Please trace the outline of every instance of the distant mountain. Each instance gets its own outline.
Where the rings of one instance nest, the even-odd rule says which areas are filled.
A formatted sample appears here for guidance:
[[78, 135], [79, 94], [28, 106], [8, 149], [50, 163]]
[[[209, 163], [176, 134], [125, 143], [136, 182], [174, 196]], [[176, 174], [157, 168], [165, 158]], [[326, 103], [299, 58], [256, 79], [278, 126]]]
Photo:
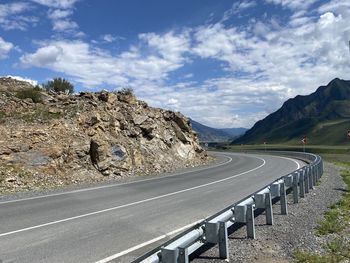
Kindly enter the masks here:
[[265, 141], [269, 143], [299, 143], [303, 136], [307, 136], [308, 140], [310, 144], [338, 145], [343, 144], [349, 145], [350, 141], [346, 136], [347, 129], [350, 129], [350, 81], [341, 80], [337, 78], [330, 82], [327, 86], [321, 86], [312, 94], [305, 96], [299, 95], [292, 99], [287, 100], [280, 109], [259, 121], [241, 137], [233, 141], [233, 144], [243, 143], [246, 144], [259, 144]]
[[206, 126], [202, 124], [191, 119], [190, 120], [190, 121], [192, 125], [192, 129], [198, 133], [199, 140], [203, 142], [216, 142], [231, 141], [235, 138], [243, 134], [247, 129], [243, 128], [229, 128], [219, 129]]

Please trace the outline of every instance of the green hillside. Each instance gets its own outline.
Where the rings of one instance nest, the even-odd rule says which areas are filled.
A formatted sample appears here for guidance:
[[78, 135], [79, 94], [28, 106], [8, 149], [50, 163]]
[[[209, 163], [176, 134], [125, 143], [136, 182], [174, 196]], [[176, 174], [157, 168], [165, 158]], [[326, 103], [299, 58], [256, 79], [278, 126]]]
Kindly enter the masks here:
[[257, 123], [241, 137], [235, 140], [232, 144], [260, 144], [264, 142], [271, 143], [279, 143], [300, 144], [301, 139], [306, 135], [309, 144], [336, 145], [350, 145], [350, 141], [345, 134], [350, 128], [350, 81], [346, 81], [338, 79], [335, 79], [326, 86], [319, 87], [314, 93], [306, 96], [298, 96], [285, 102], [281, 108]]

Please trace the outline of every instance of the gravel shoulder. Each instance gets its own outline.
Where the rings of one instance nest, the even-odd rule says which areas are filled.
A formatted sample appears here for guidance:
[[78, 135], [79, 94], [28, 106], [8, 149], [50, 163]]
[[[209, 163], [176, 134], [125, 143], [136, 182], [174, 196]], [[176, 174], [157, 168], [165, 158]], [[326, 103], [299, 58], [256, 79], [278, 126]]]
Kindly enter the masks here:
[[[324, 174], [320, 181], [319, 185], [308, 193], [305, 198], [302, 198], [298, 204], [293, 204], [292, 195], [288, 194], [288, 215], [281, 215], [279, 202], [273, 205], [274, 215], [274, 226], [269, 226], [265, 224], [265, 212], [255, 218], [256, 232], [256, 240], [246, 239], [246, 228], [242, 227], [229, 235], [229, 240], [230, 262], [245, 263], [249, 262], [270, 263], [277, 263], [292, 262], [294, 250], [308, 250], [317, 253], [323, 253], [323, 247], [330, 238], [326, 236], [319, 237], [314, 234], [314, 230], [320, 220], [322, 220], [324, 212], [328, 210], [328, 207], [341, 199], [342, 193], [345, 189], [345, 184], [340, 176], [339, 169], [334, 165], [329, 163], [325, 163], [324, 170]], [[213, 262], [226, 262], [218, 258], [218, 247], [214, 246], [193, 260], [194, 263]]]
[[208, 163], [197, 166], [191, 167], [187, 167], [178, 169], [172, 172], [147, 175], [137, 175], [125, 177], [112, 178], [108, 180], [108, 178], [104, 178], [103, 177], [104, 181], [96, 182], [88, 182], [77, 184], [73, 184], [45, 189], [29, 191], [21, 191], [13, 193], [8, 193], [2, 194], [0, 191], [0, 201], [6, 201], [18, 199], [34, 197], [44, 195], [48, 195], [60, 193], [73, 191], [83, 189], [108, 185], [120, 184], [149, 179], [165, 176], [169, 176], [177, 174], [210, 168], [212, 166], [218, 165], [227, 162], [228, 158], [224, 155], [209, 153]]

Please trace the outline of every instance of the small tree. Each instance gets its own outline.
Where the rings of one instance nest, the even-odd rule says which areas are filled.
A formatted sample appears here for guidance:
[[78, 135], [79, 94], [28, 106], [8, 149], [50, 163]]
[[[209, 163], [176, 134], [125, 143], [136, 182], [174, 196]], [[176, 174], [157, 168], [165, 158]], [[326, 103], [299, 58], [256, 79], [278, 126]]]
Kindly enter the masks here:
[[125, 87], [121, 89], [120, 92], [121, 94], [126, 95], [134, 95], [134, 90], [130, 87]]
[[73, 93], [74, 91], [74, 86], [70, 82], [63, 78], [54, 78], [53, 80], [49, 81], [45, 84], [43, 84], [43, 87], [48, 91], [60, 92], [64, 92]]
[[42, 102], [42, 96], [41, 92], [42, 90], [38, 85], [32, 88], [25, 88], [21, 89], [16, 92], [16, 97], [21, 98], [19, 99], [24, 99], [31, 98], [34, 103], [38, 103]]

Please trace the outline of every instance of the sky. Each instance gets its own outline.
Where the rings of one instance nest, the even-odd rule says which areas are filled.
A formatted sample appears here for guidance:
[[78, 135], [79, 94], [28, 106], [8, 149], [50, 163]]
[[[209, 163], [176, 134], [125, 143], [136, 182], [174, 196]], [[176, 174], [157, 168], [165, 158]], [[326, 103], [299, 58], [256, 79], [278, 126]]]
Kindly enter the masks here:
[[344, 0], [186, 0], [0, 0], [0, 76], [15, 76], [43, 83], [55, 77], [63, 77], [73, 83], [76, 91], [119, 90], [123, 88], [132, 88], [137, 97], [152, 106], [178, 111], [195, 120], [215, 128], [244, 127], [249, 128], [256, 122], [281, 107], [284, 101], [297, 95], [306, 95], [316, 90], [317, 86], [326, 85], [335, 77], [350, 80], [350, 1]]

